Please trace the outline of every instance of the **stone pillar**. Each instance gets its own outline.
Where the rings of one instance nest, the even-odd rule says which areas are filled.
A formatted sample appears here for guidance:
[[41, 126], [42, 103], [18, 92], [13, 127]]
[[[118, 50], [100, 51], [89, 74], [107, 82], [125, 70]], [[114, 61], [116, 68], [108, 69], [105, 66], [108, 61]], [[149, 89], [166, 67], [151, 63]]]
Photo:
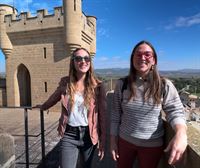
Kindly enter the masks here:
[[14, 138], [10, 135], [0, 130], [0, 167], [3, 168], [14, 168], [15, 166], [15, 153]]

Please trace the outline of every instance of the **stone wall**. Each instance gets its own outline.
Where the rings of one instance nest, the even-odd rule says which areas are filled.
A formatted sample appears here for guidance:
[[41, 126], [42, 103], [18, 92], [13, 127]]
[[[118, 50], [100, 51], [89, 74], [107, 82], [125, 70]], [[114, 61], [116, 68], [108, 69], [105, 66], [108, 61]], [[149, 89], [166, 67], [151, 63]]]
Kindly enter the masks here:
[[[10, 106], [34, 106], [43, 103], [54, 91], [58, 85], [61, 77], [68, 75], [69, 69], [69, 64], [71, 52], [77, 47], [85, 47], [93, 56], [96, 51], [96, 18], [93, 16], [86, 16], [82, 11], [82, 0], [70, 1], [72, 0], [63, 0], [63, 7], [58, 7], [54, 8], [54, 12], [50, 14], [44, 9], [38, 10], [36, 16], [32, 16], [29, 12], [7, 14], [6, 10], [10, 10], [10, 6], [2, 5], [0, 7], [0, 31], [1, 33], [0, 46], [6, 58], [6, 83], [7, 105]], [[51, 108], [51, 111], [60, 111], [60, 104]]]
[[3, 132], [0, 127], [0, 167], [3, 168], [14, 168], [15, 166], [15, 153], [14, 138], [10, 135], [6, 133], [3, 133]]
[[7, 105], [6, 92], [6, 88], [0, 88], [0, 106], [6, 106]]

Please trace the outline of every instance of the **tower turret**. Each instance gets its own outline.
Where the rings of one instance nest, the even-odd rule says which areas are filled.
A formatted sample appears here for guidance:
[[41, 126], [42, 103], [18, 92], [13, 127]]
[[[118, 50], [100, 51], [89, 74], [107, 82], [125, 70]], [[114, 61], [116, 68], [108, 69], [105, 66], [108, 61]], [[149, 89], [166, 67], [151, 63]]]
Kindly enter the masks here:
[[63, 0], [64, 16], [64, 23], [65, 39], [67, 51], [67, 55], [69, 55], [75, 48], [80, 47], [82, 24], [81, 25], [82, 7], [82, 0]]
[[96, 21], [97, 20], [96, 17], [92, 16], [87, 16], [88, 24], [91, 28], [92, 29], [91, 33], [93, 34], [93, 37], [95, 37], [95, 38], [93, 38], [92, 42], [90, 48], [90, 53], [93, 57], [96, 52]]
[[12, 44], [6, 32], [6, 25], [4, 21], [5, 15], [12, 15], [12, 19], [13, 18], [15, 17], [17, 13], [16, 8], [15, 10], [12, 6], [1, 4], [0, 5], [0, 48], [1, 48], [3, 52], [6, 57], [7, 58], [10, 54], [13, 48]]

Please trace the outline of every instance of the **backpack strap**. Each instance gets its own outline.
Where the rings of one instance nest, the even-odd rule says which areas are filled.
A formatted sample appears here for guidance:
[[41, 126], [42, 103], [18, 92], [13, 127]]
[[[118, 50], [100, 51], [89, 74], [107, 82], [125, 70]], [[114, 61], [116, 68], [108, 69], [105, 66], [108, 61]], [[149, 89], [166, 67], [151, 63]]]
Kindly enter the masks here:
[[123, 93], [125, 89], [126, 91], [128, 84], [128, 76], [124, 77], [119, 79], [123, 82], [121, 90], [121, 103], [123, 100]]
[[103, 82], [102, 82], [100, 83], [99, 83], [95, 89], [95, 94], [96, 98], [95, 96], [95, 101], [97, 101], [96, 106], [97, 110], [96, 111], [96, 112], [100, 111], [98, 109], [99, 109], [99, 105], [98, 101], [100, 98], [100, 93], [104, 86]]
[[[126, 90], [128, 86], [128, 76], [125, 76], [125, 77], [118, 79], [121, 80], [123, 82], [121, 90], [121, 103], [123, 100], [123, 94], [124, 90]], [[166, 79], [163, 77], [161, 77], [161, 91], [162, 97], [163, 99], [166, 93], [165, 92]]]
[[161, 92], [162, 96], [161, 96], [164, 100], [164, 98], [166, 94], [165, 86], [166, 84], [166, 79], [163, 77], [161, 77]]

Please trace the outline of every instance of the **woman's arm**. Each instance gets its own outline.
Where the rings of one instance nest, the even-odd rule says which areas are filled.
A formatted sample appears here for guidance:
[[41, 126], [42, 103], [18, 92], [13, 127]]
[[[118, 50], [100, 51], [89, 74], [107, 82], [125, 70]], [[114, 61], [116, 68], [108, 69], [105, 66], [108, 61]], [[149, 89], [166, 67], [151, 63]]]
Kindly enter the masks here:
[[113, 159], [113, 160], [117, 161], [118, 157], [119, 159], [118, 148], [119, 128], [121, 120], [121, 115], [122, 111], [121, 107], [122, 93], [122, 80], [119, 80], [116, 85], [114, 92], [112, 104], [111, 115], [111, 121], [110, 144], [110, 148]]
[[106, 134], [106, 111], [107, 107], [106, 96], [105, 87], [103, 83], [101, 83], [99, 87], [99, 91], [97, 103], [98, 103], [98, 120], [100, 131], [100, 140], [103, 147], [105, 146]]
[[99, 139], [98, 146], [97, 146], [99, 150], [98, 153], [99, 158], [100, 156], [100, 160], [102, 160], [104, 156], [105, 147], [106, 139], [106, 111], [107, 107], [106, 96], [105, 88], [103, 83], [101, 83], [100, 86], [99, 85], [97, 89], [98, 95], [97, 100], [98, 106], [97, 104], [98, 110], [98, 116], [99, 132]]
[[186, 124], [184, 107], [183, 106], [177, 91], [173, 84], [168, 80], [166, 82], [165, 90], [165, 94], [163, 98], [163, 109], [166, 114], [166, 118], [167, 120], [171, 125], [175, 132], [175, 134], [174, 136], [169, 143], [166, 149], [165, 148], [165, 152], [170, 152], [170, 156], [168, 162], [169, 164], [173, 164], [180, 160], [187, 146], [187, 128]]
[[67, 79], [68, 79], [67, 77], [63, 77], [63, 79], [62, 77], [57, 88], [54, 92], [48, 99], [48, 100], [43, 103], [40, 107], [40, 109], [45, 110], [46, 110], [53, 106], [59, 101], [60, 101], [61, 97], [61, 95], [65, 93], [67, 84]]
[[167, 147], [164, 151], [166, 152], [170, 152], [170, 155], [168, 161], [169, 164], [174, 164], [181, 159], [185, 150], [187, 146], [187, 138], [186, 127], [185, 125], [177, 124], [175, 125], [174, 126], [175, 134], [171, 141], [169, 143]]

